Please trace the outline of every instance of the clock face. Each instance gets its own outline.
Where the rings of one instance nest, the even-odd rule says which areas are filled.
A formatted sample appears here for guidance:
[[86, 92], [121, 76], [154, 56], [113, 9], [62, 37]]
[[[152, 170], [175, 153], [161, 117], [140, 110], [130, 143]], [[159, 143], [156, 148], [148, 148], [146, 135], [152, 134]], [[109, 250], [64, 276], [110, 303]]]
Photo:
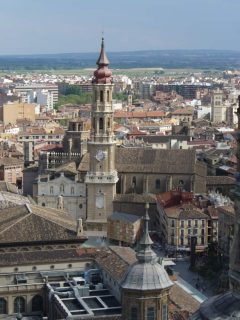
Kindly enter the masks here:
[[96, 196], [96, 207], [99, 209], [103, 209], [104, 207], [104, 194], [100, 193], [99, 192]]
[[106, 153], [101, 150], [98, 150], [96, 156], [95, 156], [98, 161], [100, 161], [104, 160], [106, 156], [105, 154]]

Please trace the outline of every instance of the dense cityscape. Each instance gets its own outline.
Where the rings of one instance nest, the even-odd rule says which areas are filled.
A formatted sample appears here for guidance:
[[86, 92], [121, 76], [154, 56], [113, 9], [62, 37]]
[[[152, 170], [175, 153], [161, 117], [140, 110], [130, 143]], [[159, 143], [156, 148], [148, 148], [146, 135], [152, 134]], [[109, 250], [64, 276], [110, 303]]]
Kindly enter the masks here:
[[112, 52], [107, 36], [103, 34], [95, 45], [97, 53], [40, 54], [24, 55], [0, 55], [0, 319], [13, 320], [70, 320], [79, 319], [106, 320], [203, 320], [240, 319], [240, 51], [234, 50], [147, 50]]

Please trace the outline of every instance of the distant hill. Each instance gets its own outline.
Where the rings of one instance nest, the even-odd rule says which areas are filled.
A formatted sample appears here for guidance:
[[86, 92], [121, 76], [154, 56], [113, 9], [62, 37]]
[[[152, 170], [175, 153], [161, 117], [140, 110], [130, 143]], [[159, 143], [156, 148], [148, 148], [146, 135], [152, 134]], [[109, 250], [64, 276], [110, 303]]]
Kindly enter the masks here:
[[[198, 50], [157, 50], [153, 51], [116, 52], [108, 53], [112, 68], [145, 68], [158, 67], [175, 69], [180, 68], [216, 69], [220, 70], [231, 69], [240, 69], [240, 51]], [[22, 55], [0, 56], [0, 70], [33, 70], [64, 69], [74, 69], [95, 67], [95, 63], [98, 55], [97, 53], [66, 53], [64, 54], [53, 54], [31, 55]]]

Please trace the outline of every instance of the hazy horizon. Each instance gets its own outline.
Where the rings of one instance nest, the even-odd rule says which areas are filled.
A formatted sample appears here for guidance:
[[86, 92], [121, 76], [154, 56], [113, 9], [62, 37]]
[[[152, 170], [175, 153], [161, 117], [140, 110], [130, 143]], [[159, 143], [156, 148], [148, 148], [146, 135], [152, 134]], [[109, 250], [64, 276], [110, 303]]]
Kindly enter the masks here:
[[240, 51], [239, 35], [240, 31], [239, 19], [240, 5], [240, 0], [137, 0], [113, 2], [112, 0], [93, 0], [88, 2], [76, 0], [54, 0], [48, 1], [16, 0], [0, 1], [1, 5], [0, 18], [0, 55], [58, 54], [65, 53], [93, 53], [98, 52], [102, 33], [104, 31], [106, 42], [106, 48], [108, 52], [125, 52], [149, 50], [227, 50]]

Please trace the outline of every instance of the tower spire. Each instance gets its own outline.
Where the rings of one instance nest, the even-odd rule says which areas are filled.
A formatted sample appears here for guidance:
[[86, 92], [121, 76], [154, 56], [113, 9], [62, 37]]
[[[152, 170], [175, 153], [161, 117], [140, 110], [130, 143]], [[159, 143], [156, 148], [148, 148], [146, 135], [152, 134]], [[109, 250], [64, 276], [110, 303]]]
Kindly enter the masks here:
[[145, 208], [145, 214], [143, 218], [143, 233], [141, 238], [139, 242], [139, 249], [137, 253], [137, 258], [139, 262], [150, 262], [155, 260], [157, 256], [156, 255], [151, 248], [151, 244], [153, 243], [149, 235], [149, 221], [150, 219], [148, 213], [149, 205], [150, 204], [146, 203]]
[[101, 48], [100, 52], [99, 57], [96, 63], [98, 66], [98, 68], [94, 73], [93, 83], [100, 84], [108, 84], [112, 83], [112, 72], [108, 69], [109, 61], [106, 54], [105, 49], [104, 37], [102, 37]]

